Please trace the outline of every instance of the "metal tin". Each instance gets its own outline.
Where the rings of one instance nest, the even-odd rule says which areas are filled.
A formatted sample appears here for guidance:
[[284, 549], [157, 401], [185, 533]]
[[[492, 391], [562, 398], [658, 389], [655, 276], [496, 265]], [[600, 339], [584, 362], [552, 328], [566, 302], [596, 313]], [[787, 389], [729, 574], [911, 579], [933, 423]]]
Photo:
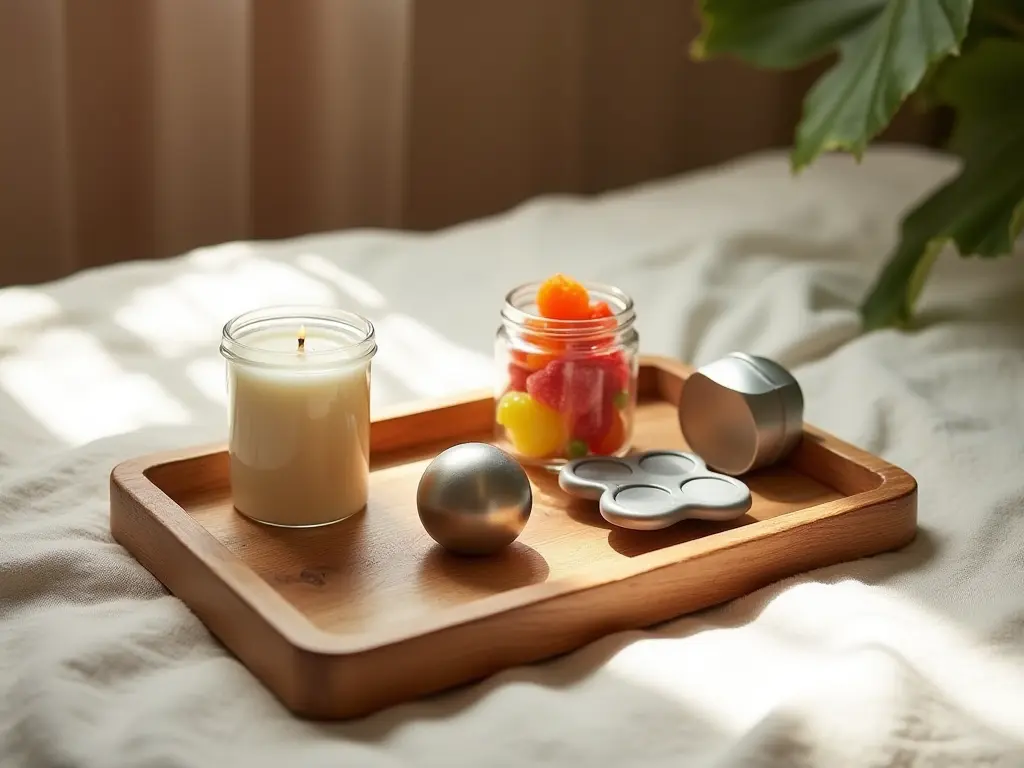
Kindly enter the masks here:
[[467, 555], [483, 555], [492, 554], [511, 544], [524, 529], [532, 511], [532, 487], [524, 470], [511, 456], [493, 445], [477, 442], [467, 442], [450, 447], [434, 458], [424, 471], [417, 489], [417, 506], [420, 519], [426, 531], [433, 539], [451, 552]]
[[703, 458], [709, 468], [728, 475], [739, 475], [781, 461], [797, 446], [803, 434], [803, 396], [798, 382], [784, 367], [769, 359], [744, 353], [734, 352], [699, 369], [684, 381], [678, 409], [679, 425], [689, 448]]

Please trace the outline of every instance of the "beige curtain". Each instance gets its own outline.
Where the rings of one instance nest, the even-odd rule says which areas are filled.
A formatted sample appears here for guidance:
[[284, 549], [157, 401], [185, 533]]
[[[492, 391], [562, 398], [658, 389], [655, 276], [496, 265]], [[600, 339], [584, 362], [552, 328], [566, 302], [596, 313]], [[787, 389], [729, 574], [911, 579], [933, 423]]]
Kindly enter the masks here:
[[402, 1], [270, 0], [0, 0], [0, 247], [7, 275], [20, 280], [41, 279], [91, 265], [124, 259], [165, 256], [202, 244], [238, 238], [281, 236], [350, 225], [398, 225], [397, 173], [401, 62], [399, 31]]
[[[271, 238], [358, 226], [433, 228], [502, 210], [538, 193], [598, 191], [726, 159], [744, 151], [788, 143], [807, 75], [771, 76], [728, 63], [696, 65], [686, 61], [686, 44], [696, 31], [693, 3], [668, 0], [629, 2], [614, 0], [0, 0], [0, 282], [47, 280], [92, 265], [175, 254], [199, 245], [243, 238]], [[927, 138], [927, 129], [916, 122], [906, 135]]]

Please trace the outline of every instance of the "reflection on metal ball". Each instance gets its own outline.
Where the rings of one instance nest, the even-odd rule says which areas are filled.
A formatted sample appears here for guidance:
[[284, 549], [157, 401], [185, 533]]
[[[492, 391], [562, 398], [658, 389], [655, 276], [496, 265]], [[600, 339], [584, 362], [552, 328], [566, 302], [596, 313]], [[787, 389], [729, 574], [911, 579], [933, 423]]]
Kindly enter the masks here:
[[524, 529], [532, 510], [532, 491], [529, 479], [522, 467], [509, 454], [490, 444], [470, 442], [456, 445], [442, 452], [428, 465], [420, 480], [417, 493], [417, 506], [421, 522], [429, 535], [439, 544], [454, 553], [468, 555], [485, 555], [495, 553], [512, 543]]

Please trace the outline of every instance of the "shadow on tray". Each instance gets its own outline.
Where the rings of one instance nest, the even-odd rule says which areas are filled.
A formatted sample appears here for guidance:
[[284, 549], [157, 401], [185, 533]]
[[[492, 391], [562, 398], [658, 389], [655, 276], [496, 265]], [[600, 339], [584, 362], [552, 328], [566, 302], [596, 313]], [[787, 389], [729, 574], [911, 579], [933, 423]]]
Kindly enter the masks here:
[[456, 582], [482, 593], [496, 593], [546, 581], [550, 569], [544, 558], [533, 548], [517, 540], [496, 555], [479, 558], [468, 558], [450, 553], [439, 545], [434, 545], [421, 561], [421, 578], [432, 581], [439, 577]]

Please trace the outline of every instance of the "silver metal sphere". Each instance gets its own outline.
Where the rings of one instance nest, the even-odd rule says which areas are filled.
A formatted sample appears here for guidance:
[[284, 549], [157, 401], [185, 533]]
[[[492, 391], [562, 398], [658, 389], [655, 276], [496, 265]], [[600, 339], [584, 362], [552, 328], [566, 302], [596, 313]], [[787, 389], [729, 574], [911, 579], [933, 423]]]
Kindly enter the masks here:
[[438, 544], [455, 553], [467, 555], [493, 554], [512, 543], [524, 529], [532, 510], [532, 490], [529, 479], [522, 467], [509, 454], [490, 444], [470, 442], [456, 445], [440, 453], [426, 468], [418, 484], [417, 505], [420, 519], [427, 532]]

